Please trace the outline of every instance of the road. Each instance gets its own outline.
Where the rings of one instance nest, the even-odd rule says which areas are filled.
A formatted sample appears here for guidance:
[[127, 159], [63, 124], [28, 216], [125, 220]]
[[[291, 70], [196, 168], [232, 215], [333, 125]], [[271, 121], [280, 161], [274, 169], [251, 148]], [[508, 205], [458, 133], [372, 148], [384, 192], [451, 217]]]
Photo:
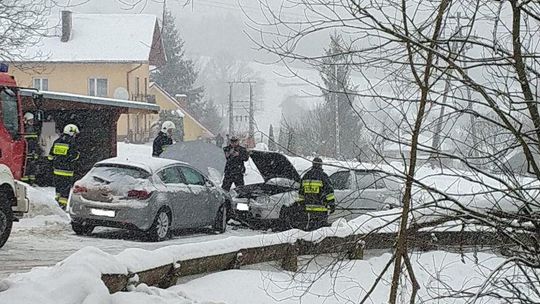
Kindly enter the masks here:
[[8, 277], [11, 273], [24, 272], [39, 266], [51, 266], [63, 260], [81, 248], [92, 246], [111, 254], [116, 254], [128, 248], [137, 248], [152, 250], [165, 246], [175, 245], [196, 242], [202, 242], [234, 236], [256, 235], [263, 232], [229, 226], [227, 231], [223, 234], [216, 234], [209, 229], [190, 230], [180, 231], [174, 235], [172, 239], [163, 242], [155, 243], [145, 241], [142, 234], [125, 230], [97, 228], [91, 236], [78, 236], [73, 233], [67, 221], [57, 216], [39, 216], [40, 222], [36, 225], [36, 218], [31, 219], [34, 223], [23, 222], [15, 223], [12, 235], [4, 247], [0, 251], [0, 280]]

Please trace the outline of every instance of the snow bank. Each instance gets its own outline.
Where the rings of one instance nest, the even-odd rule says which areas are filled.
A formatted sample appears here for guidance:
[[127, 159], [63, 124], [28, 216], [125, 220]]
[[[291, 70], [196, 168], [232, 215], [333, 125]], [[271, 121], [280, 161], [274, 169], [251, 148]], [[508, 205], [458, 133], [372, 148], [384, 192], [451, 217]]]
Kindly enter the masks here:
[[[300, 273], [278, 272], [269, 267], [258, 270], [232, 270], [211, 274], [168, 289], [177, 293], [188, 294], [192, 297], [201, 300], [229, 303], [245, 304], [258, 303], [263, 304], [278, 303], [289, 304], [304, 303], [317, 304], [360, 303], [365, 295], [390, 258], [391, 254], [385, 254], [368, 260], [336, 262], [326, 257], [318, 258], [302, 269]], [[435, 299], [435, 297], [449, 295], [451, 287], [456, 290], [466, 290], [473, 293], [479, 288], [491, 270], [501, 263], [503, 259], [489, 254], [479, 253], [478, 255], [470, 254], [461, 255], [439, 251], [411, 255], [411, 260], [418, 280], [421, 286], [417, 300], [421, 303], [466, 303], [466, 298]], [[386, 303], [388, 299], [392, 270], [391, 268], [383, 277], [381, 282], [371, 295], [367, 303]], [[399, 293], [398, 303], [408, 303], [411, 289], [403, 287]], [[496, 299], [481, 299], [476, 303], [494, 303]], [[334, 267], [324, 267], [335, 263]]]
[[[326, 256], [321, 256], [307, 264], [301, 260], [302, 267], [299, 273], [277, 271], [269, 264], [257, 266], [262, 269], [231, 270], [211, 274], [168, 289], [160, 289], [143, 284], [130, 287], [128, 292], [119, 292], [111, 295], [101, 280], [101, 273], [127, 273], [131, 267], [143, 260], [166, 263], [169, 258], [165, 253], [174, 249], [167, 247], [151, 252], [140, 250], [127, 250], [116, 256], [107, 254], [95, 248], [86, 247], [53, 267], [35, 268], [30, 273], [14, 275], [0, 282], [0, 303], [15, 303], [66, 304], [71, 303], [98, 304], [134, 304], [143, 303], [147, 304], [232, 303], [245, 304], [258, 303], [323, 303], [327, 304], [342, 303], [358, 303], [392, 256], [388, 253], [367, 260], [345, 261], [337, 262]], [[462, 255], [438, 251], [423, 253], [413, 253], [411, 259], [417, 279], [421, 286], [418, 297], [425, 302], [440, 296], [447, 296], [451, 290], [466, 290], [473, 293], [478, 290], [491, 271], [503, 262], [502, 258], [486, 253], [466, 254]], [[388, 271], [370, 298], [371, 303], [383, 303], [387, 300], [392, 271]], [[439, 298], [436, 303], [465, 303], [466, 299]], [[405, 302], [410, 294], [410, 288], [401, 288], [399, 303]], [[476, 303], [491, 303], [492, 299], [481, 299]], [[523, 293], [531, 295], [531, 291], [524, 289]]]

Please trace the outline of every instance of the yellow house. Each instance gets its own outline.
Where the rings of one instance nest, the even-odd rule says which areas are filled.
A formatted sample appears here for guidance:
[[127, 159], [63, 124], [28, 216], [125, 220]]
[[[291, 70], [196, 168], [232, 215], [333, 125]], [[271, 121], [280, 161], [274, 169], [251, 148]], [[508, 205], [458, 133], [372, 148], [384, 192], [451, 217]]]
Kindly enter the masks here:
[[[174, 111], [183, 119], [183, 141], [190, 141], [200, 139], [210, 139], [215, 137], [213, 133], [192, 116], [186, 109], [185, 103], [181, 100], [179, 100], [172, 96], [157, 84], [151, 82], [150, 87], [150, 94], [155, 95], [156, 104], [159, 105], [162, 111]], [[159, 120], [159, 115], [151, 115], [155, 121]]]
[[[54, 91], [155, 103], [155, 97], [149, 93], [149, 74], [151, 68], [165, 63], [166, 59], [156, 16], [140, 14], [81, 14], [63, 11], [53, 36], [45, 38], [35, 46], [25, 51], [20, 57], [29, 59], [15, 63], [11, 70], [20, 86], [32, 87], [45, 91]], [[150, 114], [123, 114], [118, 122], [118, 136], [121, 140], [129, 136], [131, 141], [144, 141], [150, 138], [150, 127], [153, 121]]]

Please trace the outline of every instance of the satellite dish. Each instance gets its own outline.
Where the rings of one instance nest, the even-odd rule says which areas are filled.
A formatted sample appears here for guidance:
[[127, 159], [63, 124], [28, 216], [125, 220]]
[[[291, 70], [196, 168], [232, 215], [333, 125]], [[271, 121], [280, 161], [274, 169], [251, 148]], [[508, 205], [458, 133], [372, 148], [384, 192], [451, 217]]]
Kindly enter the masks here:
[[129, 100], [129, 93], [126, 88], [122, 87], [119, 87], [115, 89], [113, 97], [117, 99], [120, 99]]

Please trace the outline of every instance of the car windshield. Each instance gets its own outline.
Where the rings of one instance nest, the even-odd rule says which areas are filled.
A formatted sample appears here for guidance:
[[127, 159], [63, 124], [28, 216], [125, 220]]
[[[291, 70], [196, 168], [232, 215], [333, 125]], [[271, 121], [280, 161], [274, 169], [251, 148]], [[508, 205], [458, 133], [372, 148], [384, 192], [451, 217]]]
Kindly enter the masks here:
[[114, 181], [122, 180], [128, 177], [139, 179], [147, 179], [151, 174], [144, 170], [139, 168], [120, 165], [108, 164], [96, 165], [89, 174], [93, 178], [99, 182], [110, 183]]

